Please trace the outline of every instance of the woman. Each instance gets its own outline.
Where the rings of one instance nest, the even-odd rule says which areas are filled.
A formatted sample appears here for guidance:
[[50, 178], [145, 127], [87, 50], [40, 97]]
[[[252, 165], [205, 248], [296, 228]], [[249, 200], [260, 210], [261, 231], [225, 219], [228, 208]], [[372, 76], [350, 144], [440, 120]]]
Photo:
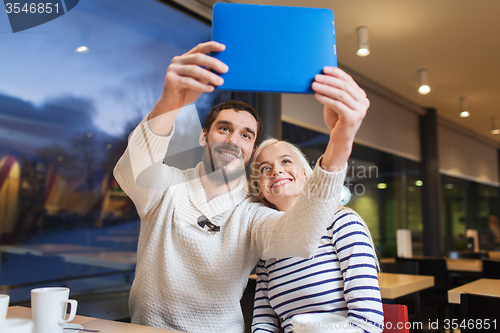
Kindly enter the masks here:
[[[367, 226], [357, 213], [352, 210], [340, 207], [332, 218], [332, 222], [321, 239], [316, 255], [310, 259], [296, 257], [281, 259], [261, 260], [257, 267], [257, 281], [252, 328], [252, 332], [279, 332], [279, 322], [286, 332], [292, 332], [291, 318], [294, 314], [317, 312], [330, 312], [347, 317], [355, 325], [370, 333], [381, 332], [383, 323], [383, 313], [377, 275], [378, 262], [375, 255], [374, 246]], [[251, 173], [251, 191], [254, 197], [271, 207], [284, 212], [293, 206], [312, 170], [302, 152], [292, 144], [274, 139], [270, 139], [263, 142], [257, 149], [253, 157]]]

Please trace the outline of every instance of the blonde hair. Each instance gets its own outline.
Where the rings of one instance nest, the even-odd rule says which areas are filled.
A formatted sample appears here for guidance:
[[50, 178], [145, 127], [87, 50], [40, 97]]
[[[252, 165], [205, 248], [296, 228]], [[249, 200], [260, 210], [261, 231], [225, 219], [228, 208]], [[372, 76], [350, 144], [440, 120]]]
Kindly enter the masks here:
[[305, 173], [307, 179], [312, 175], [313, 171], [307, 160], [306, 156], [304, 154], [298, 147], [291, 143], [273, 138], [269, 138], [262, 142], [258, 147], [254, 153], [250, 165], [250, 191], [251, 195], [261, 202], [270, 207], [277, 209], [274, 205], [265, 199], [260, 196], [261, 191], [259, 181], [259, 176], [260, 172], [258, 169], [257, 159], [261, 152], [268, 147], [275, 144], [282, 143], [289, 147], [296, 156], [301, 166]]

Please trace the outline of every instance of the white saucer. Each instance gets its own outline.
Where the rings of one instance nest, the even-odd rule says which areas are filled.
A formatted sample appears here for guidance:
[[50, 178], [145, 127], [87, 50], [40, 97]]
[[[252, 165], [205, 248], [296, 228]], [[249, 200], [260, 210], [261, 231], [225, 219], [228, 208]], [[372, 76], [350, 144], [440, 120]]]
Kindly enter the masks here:
[[[63, 326], [64, 330], [63, 333], [74, 333], [79, 332], [79, 330], [83, 328], [83, 326], [78, 324], [70, 323], [64, 323]], [[72, 329], [67, 329], [70, 328]]]

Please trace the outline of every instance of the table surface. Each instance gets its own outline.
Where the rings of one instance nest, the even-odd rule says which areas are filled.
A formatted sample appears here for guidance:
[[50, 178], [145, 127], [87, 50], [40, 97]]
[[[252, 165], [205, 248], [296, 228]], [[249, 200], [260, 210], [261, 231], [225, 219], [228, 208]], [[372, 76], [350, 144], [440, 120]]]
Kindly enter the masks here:
[[[166, 329], [155, 328], [151, 327], [133, 324], [100, 319], [77, 315], [71, 323], [79, 324], [83, 326], [84, 329], [92, 329], [99, 330], [103, 333], [178, 333], [180, 332]], [[22, 318], [31, 319], [31, 309], [26, 307], [15, 306], [9, 307], [7, 315], [8, 318]]]
[[389, 299], [393, 299], [435, 286], [434, 285], [434, 276], [415, 275], [407, 274], [383, 273], [383, 272], [379, 274], [379, 285], [382, 298]]
[[480, 279], [469, 283], [455, 288], [448, 291], [448, 299], [449, 303], [460, 304], [460, 294], [463, 293], [474, 294], [478, 295], [487, 296], [500, 297], [500, 280], [496, 279]]
[[447, 269], [450, 271], [476, 272], [481, 272], [483, 271], [483, 267], [482, 260], [480, 259], [470, 259], [466, 258], [454, 259], [447, 258], [446, 261], [447, 265]]
[[488, 252], [489, 254], [489, 259], [493, 259], [496, 260], [500, 259], [500, 251], [490, 251]]
[[[379, 286], [382, 298], [387, 299], [393, 299], [435, 286], [434, 285], [434, 277], [432, 276], [403, 274], [385, 273], [383, 272], [379, 274]], [[256, 279], [256, 274], [250, 275], [250, 279]]]
[[[466, 258], [460, 259], [454, 259], [446, 258], [447, 269], [450, 271], [476, 272], [482, 272], [483, 268], [482, 267], [482, 259], [470, 259]], [[396, 263], [396, 258], [384, 258], [379, 261], [382, 263]], [[493, 255], [496, 256], [496, 254]], [[497, 258], [499, 257], [494, 257]]]

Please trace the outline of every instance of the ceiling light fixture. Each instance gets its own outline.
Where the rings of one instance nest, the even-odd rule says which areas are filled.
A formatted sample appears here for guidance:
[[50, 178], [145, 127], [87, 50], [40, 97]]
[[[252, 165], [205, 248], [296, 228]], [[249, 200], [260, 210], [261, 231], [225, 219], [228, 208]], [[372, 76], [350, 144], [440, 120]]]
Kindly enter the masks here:
[[368, 34], [368, 29], [366, 26], [362, 26], [357, 28], [358, 40], [358, 48], [357, 55], [361, 57], [365, 57], [365, 56], [369, 55], [370, 51], [369, 49]]
[[420, 86], [418, 90], [418, 92], [422, 95], [427, 95], [430, 91], [431, 89], [428, 84], [428, 74], [426, 69], [421, 69], [417, 72], [419, 73], [419, 78]]
[[495, 134], [500, 134], [500, 128], [496, 121], [497, 119], [496, 117], [492, 117], [491, 119], [492, 125], [492, 127], [491, 134], [497, 135]]
[[460, 117], [464, 118], [470, 116], [467, 100], [465, 97], [461, 97], [460, 100]]

